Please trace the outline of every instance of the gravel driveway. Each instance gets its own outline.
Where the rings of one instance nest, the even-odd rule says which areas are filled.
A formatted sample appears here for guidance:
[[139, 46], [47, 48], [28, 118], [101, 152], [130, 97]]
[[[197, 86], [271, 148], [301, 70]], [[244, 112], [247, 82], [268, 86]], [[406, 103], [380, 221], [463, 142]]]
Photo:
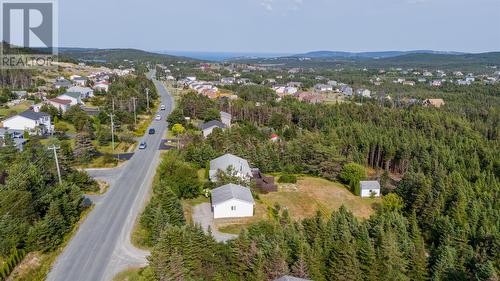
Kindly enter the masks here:
[[203, 203], [193, 207], [193, 212], [192, 219], [195, 224], [200, 224], [206, 233], [208, 233], [208, 228], [210, 227], [213, 236], [216, 240], [220, 242], [224, 242], [237, 237], [237, 235], [233, 234], [222, 233], [217, 230], [214, 225], [214, 221], [210, 203]]

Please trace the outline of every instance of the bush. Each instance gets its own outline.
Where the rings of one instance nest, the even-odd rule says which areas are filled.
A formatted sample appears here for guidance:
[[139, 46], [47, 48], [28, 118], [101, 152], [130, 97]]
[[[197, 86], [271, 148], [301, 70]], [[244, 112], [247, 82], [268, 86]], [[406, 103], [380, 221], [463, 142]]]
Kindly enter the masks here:
[[281, 175], [278, 180], [279, 183], [296, 183], [297, 181], [297, 177], [295, 175], [287, 174], [283, 174], [285, 175]]

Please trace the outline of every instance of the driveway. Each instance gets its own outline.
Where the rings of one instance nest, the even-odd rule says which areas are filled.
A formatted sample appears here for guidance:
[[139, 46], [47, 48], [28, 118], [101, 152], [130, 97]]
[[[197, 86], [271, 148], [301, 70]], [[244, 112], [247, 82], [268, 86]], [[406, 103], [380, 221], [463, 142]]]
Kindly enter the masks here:
[[213, 216], [210, 203], [202, 203], [193, 207], [193, 213], [192, 218], [194, 223], [201, 225], [205, 232], [208, 233], [209, 226], [212, 233], [212, 235], [217, 241], [221, 242], [225, 242], [229, 240], [233, 239], [237, 237], [237, 235], [233, 234], [222, 233], [218, 231], [215, 227]]

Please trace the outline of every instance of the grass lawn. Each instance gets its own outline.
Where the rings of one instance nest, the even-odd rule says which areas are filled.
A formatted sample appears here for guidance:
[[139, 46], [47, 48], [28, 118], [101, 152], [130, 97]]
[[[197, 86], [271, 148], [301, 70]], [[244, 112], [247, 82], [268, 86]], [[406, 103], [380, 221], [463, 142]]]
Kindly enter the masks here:
[[275, 203], [279, 203], [283, 207], [287, 207], [292, 218], [297, 219], [301, 219], [313, 216], [318, 210], [326, 216], [328, 216], [343, 205], [354, 214], [357, 218], [368, 218], [374, 211], [374, 205], [380, 203], [380, 199], [361, 198], [352, 194], [349, 190], [339, 183], [329, 181], [324, 179], [311, 177], [300, 177], [297, 184], [279, 184], [279, 191], [277, 192], [260, 195], [260, 205], [268, 206], [272, 207]]
[[357, 217], [363, 219], [368, 218], [374, 211], [374, 206], [380, 202], [380, 199], [361, 198], [354, 195], [340, 183], [333, 182], [320, 178], [305, 176], [301, 176], [296, 184], [279, 184], [279, 191], [266, 194], [260, 194], [256, 204], [254, 217], [225, 221], [223, 220], [214, 222], [218, 230], [225, 233], [239, 234], [241, 230], [251, 224], [261, 220], [270, 219], [268, 208], [274, 206], [277, 202], [282, 207], [288, 209], [292, 219], [298, 220], [314, 216], [318, 209], [326, 218], [343, 205]]
[[28, 109], [33, 103], [30, 101], [24, 101], [19, 104], [8, 108], [0, 107], [0, 116], [7, 116], [10, 112], [14, 112], [19, 113]]

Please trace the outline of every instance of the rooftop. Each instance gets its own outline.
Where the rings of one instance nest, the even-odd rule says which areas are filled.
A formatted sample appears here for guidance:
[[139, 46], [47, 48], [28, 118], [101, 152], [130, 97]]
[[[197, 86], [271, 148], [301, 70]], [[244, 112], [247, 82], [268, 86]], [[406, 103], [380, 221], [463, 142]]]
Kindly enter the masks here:
[[234, 184], [228, 184], [220, 187], [216, 188], [211, 191], [212, 197], [212, 205], [216, 205], [222, 203], [231, 199], [235, 199], [254, 204], [254, 200], [249, 188]]
[[377, 181], [360, 181], [360, 184], [361, 190], [373, 190], [380, 189], [380, 183]]

